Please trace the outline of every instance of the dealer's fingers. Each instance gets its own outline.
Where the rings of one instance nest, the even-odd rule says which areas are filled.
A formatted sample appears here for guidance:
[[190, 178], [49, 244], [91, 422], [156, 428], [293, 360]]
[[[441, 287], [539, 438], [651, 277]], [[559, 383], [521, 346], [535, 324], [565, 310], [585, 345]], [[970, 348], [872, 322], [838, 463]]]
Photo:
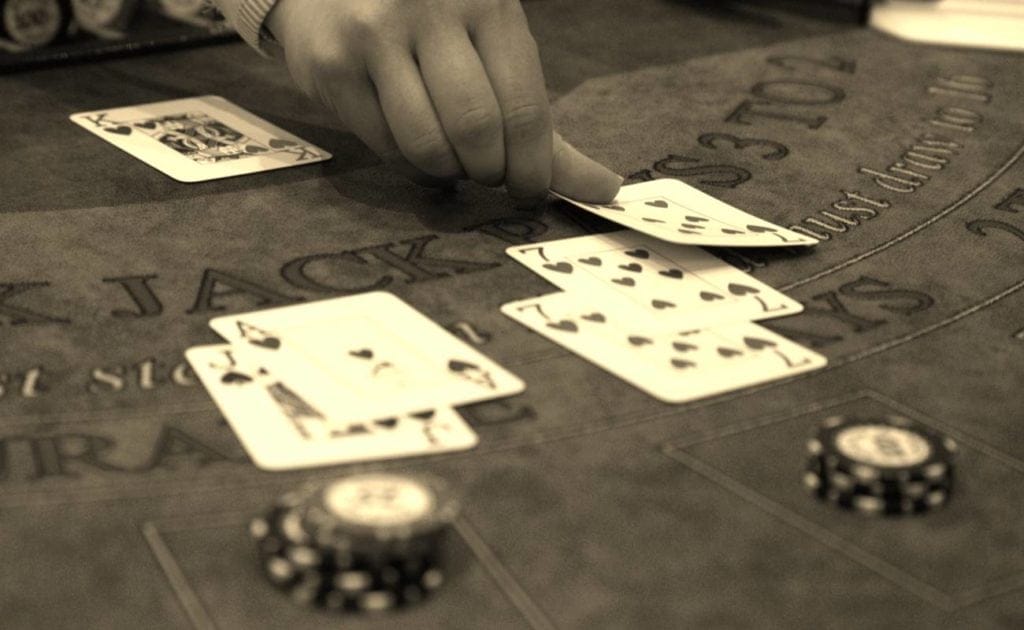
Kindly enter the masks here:
[[536, 44], [530, 32], [519, 2], [500, 2], [497, 7], [482, 13], [471, 25], [471, 33], [500, 107], [503, 121], [505, 153], [505, 186], [512, 197], [527, 200], [540, 200], [545, 196], [551, 181], [552, 149], [552, 130], [550, 113], [540, 60]]
[[591, 203], [609, 203], [615, 198], [624, 179], [604, 166], [583, 154], [554, 133], [554, 151], [551, 190], [573, 199]]
[[416, 54], [425, 84], [447, 138], [468, 177], [482, 184], [492, 186], [501, 184], [505, 178], [505, 150], [501, 111], [483, 64], [464, 27], [454, 22], [426, 26], [416, 45]]
[[343, 81], [331, 81], [322, 90], [322, 97], [334, 110], [343, 123], [389, 166], [407, 178], [423, 186], [439, 188], [449, 185], [449, 181], [430, 175], [412, 165], [402, 153], [387, 123], [374, 87], [368, 75]]
[[392, 134], [402, 154], [416, 168], [436, 178], [453, 179], [461, 177], [463, 172], [458, 159], [446, 136], [432, 104], [418, 67], [410, 51], [397, 47], [378, 50], [370, 64], [370, 75], [376, 90], [383, 113]]

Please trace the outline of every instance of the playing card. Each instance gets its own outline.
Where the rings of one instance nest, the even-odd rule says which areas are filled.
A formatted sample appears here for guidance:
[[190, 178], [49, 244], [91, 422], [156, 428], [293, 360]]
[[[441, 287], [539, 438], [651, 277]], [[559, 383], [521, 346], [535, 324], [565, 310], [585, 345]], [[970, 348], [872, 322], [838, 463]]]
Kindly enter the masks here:
[[356, 398], [338, 397], [338, 391], [313, 391], [309, 384], [290, 382], [262, 365], [255, 353], [228, 345], [197, 346], [186, 351], [187, 359], [256, 465], [266, 470], [281, 470], [423, 455], [470, 449], [478, 443], [477, 435], [454, 410], [446, 407], [378, 417], [367, 416]]
[[355, 390], [363, 403], [379, 411], [461, 405], [518, 394], [526, 388], [519, 378], [466, 344], [389, 292], [373, 292], [346, 297], [216, 318], [210, 322], [211, 327], [226, 340], [253, 348], [279, 369], [294, 375], [309, 369], [320, 370], [340, 386]]
[[634, 231], [625, 230], [619, 232], [578, 237], [543, 243], [514, 246], [505, 250], [510, 256], [561, 289], [587, 296], [590, 302], [600, 302], [605, 299], [626, 300], [648, 311], [663, 322], [692, 327], [702, 327], [734, 321], [762, 320], [796, 314], [803, 310], [802, 304], [699, 248], [667, 243]]
[[662, 328], [655, 320], [634, 307], [621, 305], [589, 306], [573, 293], [557, 293], [503, 305], [501, 311], [514, 320], [664, 402], [682, 403], [783, 378], [823, 367], [827, 362], [825, 358], [754, 323], [746, 322], [705, 329]]
[[329, 153], [283, 130], [218, 96], [202, 96], [105, 110], [77, 113], [69, 116], [73, 122], [180, 182], [198, 182], [324, 161], [332, 157]]
[[552, 193], [581, 208], [626, 227], [668, 242], [692, 245], [746, 247], [773, 247], [817, 244], [818, 240], [770, 223], [740, 210], [675, 179], [663, 178], [622, 187], [616, 199], [610, 204], [599, 205], [580, 202], [558, 194]]

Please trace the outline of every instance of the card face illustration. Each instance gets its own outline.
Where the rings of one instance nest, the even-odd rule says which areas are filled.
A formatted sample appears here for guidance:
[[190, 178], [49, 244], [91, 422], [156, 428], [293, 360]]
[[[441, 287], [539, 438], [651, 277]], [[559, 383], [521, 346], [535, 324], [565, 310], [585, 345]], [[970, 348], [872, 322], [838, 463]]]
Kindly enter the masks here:
[[776, 225], [736, 208], [678, 180], [663, 178], [622, 187], [613, 203], [599, 205], [576, 201], [557, 193], [555, 195], [585, 210], [626, 227], [668, 242], [690, 245], [744, 247], [775, 247], [816, 245], [818, 240]]
[[324, 161], [332, 157], [329, 153], [218, 96], [203, 96], [125, 107], [72, 114], [69, 120], [176, 180], [183, 182], [196, 182], [235, 176]]
[[626, 230], [618, 232], [570, 238], [561, 240], [509, 247], [506, 251], [510, 256], [559, 288], [592, 301], [614, 300], [627, 301], [648, 312], [661, 321], [681, 326], [702, 327], [737, 321], [762, 320], [796, 314], [803, 310], [802, 304], [698, 247], [668, 243], [634, 231]]
[[186, 351], [186, 358], [255, 464], [266, 470], [283, 470], [440, 453], [470, 449], [478, 443], [477, 435], [453, 409], [444, 407], [378, 416], [371, 415], [351, 393], [329, 388], [306, 375], [286, 375], [264, 366], [257, 353], [225, 344], [193, 347]]
[[209, 323], [215, 331], [233, 344], [247, 346], [260, 353], [262, 359], [288, 372], [312, 368], [317, 369], [340, 386], [354, 391], [364, 403], [382, 412], [399, 408], [408, 410], [461, 405], [518, 394], [525, 389], [525, 383], [513, 374], [457, 338], [392, 294], [383, 291], [216, 318]]
[[566, 293], [556, 293], [503, 305], [502, 312], [517, 322], [658, 399], [670, 403], [682, 403], [779, 379], [822, 367], [828, 362], [824, 357], [754, 323], [743, 322], [705, 329], [681, 329], [662, 326], [633, 307], [620, 305], [593, 305], [582, 302], [579, 296]]

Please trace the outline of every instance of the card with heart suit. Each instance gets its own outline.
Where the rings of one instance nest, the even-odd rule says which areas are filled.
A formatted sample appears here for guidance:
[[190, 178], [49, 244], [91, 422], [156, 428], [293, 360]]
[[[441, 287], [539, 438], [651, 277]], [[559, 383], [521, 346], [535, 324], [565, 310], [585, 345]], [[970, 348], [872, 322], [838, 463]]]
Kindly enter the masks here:
[[512, 319], [660, 400], [670, 403], [682, 403], [784, 378], [823, 367], [827, 362], [826, 358], [753, 323], [747, 322], [702, 329], [665, 328], [633, 306], [611, 305], [591, 306], [581, 301], [579, 296], [568, 293], [557, 293], [505, 304], [500, 310]]
[[561, 289], [583, 295], [592, 303], [607, 299], [628, 301], [649, 312], [661, 321], [691, 327], [703, 327], [733, 321], [749, 321], [789, 316], [803, 311], [802, 304], [697, 247], [667, 243], [634, 231], [625, 230], [607, 234], [591, 235], [548, 242], [510, 247], [506, 251], [510, 256]]
[[440, 453], [470, 449], [478, 443], [477, 435], [453, 409], [443, 407], [381, 417], [367, 416], [355, 395], [336, 389], [325, 389], [310, 381], [290, 381], [262, 365], [257, 354], [225, 344], [193, 347], [186, 351], [187, 359], [256, 465], [267, 470], [283, 470]]
[[201, 96], [112, 109], [77, 113], [70, 116], [70, 120], [110, 143], [176, 180], [183, 182], [197, 182], [265, 171], [324, 161], [333, 157], [328, 152], [297, 137], [218, 96]]
[[461, 405], [514, 395], [526, 390], [521, 379], [469, 346], [392, 294], [385, 292], [372, 292], [352, 296], [216, 318], [210, 321], [211, 327], [229, 342], [251, 348], [260, 353], [261, 359], [285, 374], [299, 376], [309, 369], [319, 370], [340, 386], [355, 391], [364, 405], [371, 406], [375, 413]]
[[677, 180], [665, 178], [624, 186], [612, 203], [599, 205], [577, 201], [557, 193], [553, 194], [579, 207], [623, 226], [652, 236], [660, 240], [687, 245], [754, 247], [806, 246], [818, 244], [816, 239], [773, 224], [736, 208]]

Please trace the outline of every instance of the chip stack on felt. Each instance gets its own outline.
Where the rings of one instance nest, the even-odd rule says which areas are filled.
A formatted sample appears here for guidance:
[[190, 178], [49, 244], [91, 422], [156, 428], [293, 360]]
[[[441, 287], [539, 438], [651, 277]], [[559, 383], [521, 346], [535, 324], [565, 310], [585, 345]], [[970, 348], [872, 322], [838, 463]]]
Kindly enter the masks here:
[[445, 582], [445, 543], [459, 510], [458, 500], [447, 486], [433, 477], [364, 472], [323, 483], [312, 482], [281, 496], [266, 513], [251, 520], [249, 531], [256, 545], [260, 565], [268, 580], [298, 604], [337, 611], [372, 612], [391, 610], [419, 602], [428, 597]]
[[891, 415], [864, 417], [832, 416], [825, 419], [807, 443], [808, 460], [804, 477], [804, 485], [823, 501], [845, 509], [871, 515], [886, 515], [893, 516], [924, 513], [946, 504], [953, 490], [954, 459], [959, 447], [952, 438], [903, 416]]

